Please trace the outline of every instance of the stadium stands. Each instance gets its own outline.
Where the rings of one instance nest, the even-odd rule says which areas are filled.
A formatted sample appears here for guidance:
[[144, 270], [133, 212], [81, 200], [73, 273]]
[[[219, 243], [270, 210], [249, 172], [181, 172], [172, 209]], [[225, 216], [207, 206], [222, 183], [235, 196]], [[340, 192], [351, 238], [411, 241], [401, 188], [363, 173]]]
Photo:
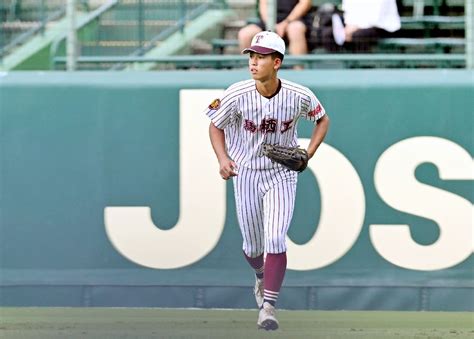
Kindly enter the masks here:
[[[221, 0], [192, 0], [188, 1], [174, 0], [165, 1], [159, 0], [95, 0], [96, 5], [100, 5], [105, 9], [99, 12], [85, 20], [78, 20], [79, 56], [119, 56], [144, 55], [155, 48], [162, 46], [174, 33], [181, 32], [199, 17], [206, 17], [213, 8], [225, 8], [225, 2]], [[61, 32], [57, 32], [53, 42], [46, 46], [42, 46], [43, 54], [45, 48], [50, 50], [47, 58], [52, 60], [57, 56], [65, 56], [65, 26]], [[38, 6], [28, 5], [22, 1], [22, 11], [35, 9], [38, 13], [44, 11], [47, 6], [42, 6], [38, 11]], [[58, 26], [59, 21], [65, 18], [64, 5], [56, 21], [52, 22], [47, 26]], [[12, 6], [6, 6], [3, 12], [6, 18], [12, 11]], [[26, 69], [18, 63], [7, 69]], [[5, 55], [16, 53], [13, 49], [5, 50]], [[172, 49], [164, 54], [166, 55], [179, 52]], [[90, 4], [93, 0], [80, 0]], [[43, 0], [47, 3], [59, 0]], [[212, 17], [207, 24], [212, 25]], [[0, 47], [5, 47], [3, 41]], [[34, 67], [39, 67], [36, 62]], [[44, 67], [44, 61], [40, 67]], [[19, 0], [8, 0], [14, 2]], [[64, 4], [64, 0], [59, 3]], [[29, 38], [33, 38], [33, 33]], [[192, 41], [187, 41], [190, 45]]]
[[[398, 34], [398, 38], [383, 39], [380, 43], [381, 51], [394, 53], [401, 52], [414, 51], [414, 47], [418, 48], [416, 52], [420, 53], [429, 52], [427, 53], [452, 52], [463, 52], [462, 48], [454, 49], [457, 47], [464, 47], [465, 43], [463, 39], [464, 35], [465, 20], [464, 13], [464, 0], [439, 0], [421, 1], [423, 4], [421, 11], [415, 7], [416, 1], [410, 0], [398, 0], [402, 22], [402, 28]], [[212, 40], [213, 51], [224, 53], [229, 50], [230, 54], [235, 53], [235, 48], [238, 44], [235, 31], [244, 25], [240, 20], [240, 26], [235, 22], [227, 23], [225, 27], [229, 33], [224, 33], [224, 37]], [[313, 0], [314, 10], [322, 3], [331, 2], [337, 5], [341, 1], [334, 0], [330, 1], [318, 0]], [[424, 38], [432, 38], [426, 42]], [[423, 13], [430, 13], [426, 15]]]
[[194, 1], [185, 3], [178, 1], [120, 1], [114, 8], [103, 14], [95, 31], [95, 35], [82, 43], [81, 55], [94, 55], [99, 56], [116, 55], [140, 55], [158, 45], [176, 31], [183, 29], [184, 25], [203, 13], [208, 7], [210, 1]]
[[[7, 45], [1, 44], [0, 63], [0, 70], [27, 70], [50, 69], [50, 57], [52, 53], [58, 50], [65, 51], [64, 43], [67, 33], [69, 22], [65, 12], [64, 1], [59, 2], [56, 0], [42, 0], [40, 7], [36, 2], [17, 0], [12, 0], [12, 3], [19, 3], [18, 10], [17, 21], [21, 23], [25, 20], [22, 13], [33, 12], [41, 18], [40, 29], [33, 29], [22, 34]], [[76, 26], [78, 33], [81, 38], [89, 34], [89, 27], [94, 25], [103, 13], [107, 11], [116, 4], [119, 0], [87, 0], [77, 0]], [[45, 15], [40, 13], [45, 13], [47, 6], [58, 6], [57, 14], [49, 18]], [[13, 7], [11, 5], [6, 13], [8, 18]]]
[[[178, 58], [174, 64], [166, 58], [176, 55], [195, 55], [195, 61], [187, 67], [209, 67], [213, 54], [217, 57], [227, 54], [226, 62], [214, 63], [214, 67], [242, 67], [236, 38], [237, 32], [250, 19], [255, 16], [255, 2], [250, 0], [170, 0], [166, 1], [152, 0], [77, 0], [79, 12], [85, 14], [78, 24], [79, 52], [80, 69], [120, 69], [130, 65], [130, 57], [143, 56], [148, 58], [148, 69], [165, 67], [178, 68], [187, 68]], [[464, 63], [462, 56], [465, 50], [465, 31], [464, 0], [398, 0], [402, 21], [402, 28], [395, 37], [381, 40], [373, 51], [373, 56], [346, 55], [342, 57], [334, 57], [319, 48], [302, 58], [308, 67], [416, 67], [463, 67]], [[63, 0], [5, 0], [0, 3], [0, 69], [64, 69], [65, 45], [65, 32], [57, 32], [47, 45], [30, 49], [32, 54], [46, 56], [49, 62], [21, 63], [6, 63], [6, 57], [11, 58], [22, 45], [27, 45], [37, 36], [45, 35], [45, 31], [64, 23], [65, 8]], [[313, 0], [314, 10], [323, 3], [331, 2], [338, 5], [341, 0]], [[209, 11], [216, 8], [229, 10], [217, 17], [209, 16]], [[110, 4], [102, 11], [92, 12], [106, 3]], [[144, 64], [146, 60], [133, 59], [135, 64], [140, 63]], [[292, 64], [297, 58], [288, 58], [288, 65]], [[176, 48], [170, 47], [172, 42]]]

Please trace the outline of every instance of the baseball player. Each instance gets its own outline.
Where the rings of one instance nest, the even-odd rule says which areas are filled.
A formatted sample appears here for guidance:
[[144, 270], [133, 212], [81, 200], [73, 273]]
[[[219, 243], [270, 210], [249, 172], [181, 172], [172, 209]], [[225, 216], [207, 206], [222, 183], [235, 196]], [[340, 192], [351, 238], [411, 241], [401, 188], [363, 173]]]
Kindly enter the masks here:
[[[285, 53], [285, 43], [276, 33], [265, 31], [257, 34], [252, 38], [251, 46], [241, 53], [249, 53], [249, 69], [252, 79], [235, 83], [228, 88], [220, 98], [214, 100], [204, 112], [211, 120], [209, 130], [210, 140], [219, 163], [221, 177], [225, 180], [233, 179], [237, 216], [243, 240], [243, 253], [251, 267], [255, 270], [256, 280], [254, 292], [257, 303], [260, 309], [257, 324], [260, 329], [275, 330], [279, 326], [275, 314], [275, 306], [286, 270], [286, 247], [285, 238], [293, 215], [298, 172], [290, 170], [263, 155], [263, 145], [273, 144], [292, 146], [297, 146], [297, 121], [302, 118], [310, 121], [315, 124], [307, 151], [309, 158], [313, 156], [327, 133], [329, 120], [322, 105], [316, 97], [308, 88], [286, 80], [278, 78], [277, 73], [281, 66]], [[264, 262], [264, 251], [267, 257]]]

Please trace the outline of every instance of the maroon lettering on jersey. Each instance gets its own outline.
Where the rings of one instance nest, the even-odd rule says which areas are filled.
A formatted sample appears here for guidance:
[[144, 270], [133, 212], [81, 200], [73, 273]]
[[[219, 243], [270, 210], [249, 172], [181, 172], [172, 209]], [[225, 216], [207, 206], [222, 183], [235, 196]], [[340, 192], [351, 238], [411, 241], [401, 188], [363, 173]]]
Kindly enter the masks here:
[[257, 128], [256, 124], [252, 121], [247, 119], [245, 119], [243, 128], [248, 131], [252, 133], [255, 133], [257, 129]]
[[293, 121], [293, 119], [286, 121], [284, 121], [282, 122], [280, 131], [282, 132], [280, 133], [283, 133], [287, 131], [292, 127], [291, 125]]
[[322, 108], [320, 104], [318, 104], [316, 108], [312, 111], [308, 113], [308, 116], [313, 117], [320, 113], [322, 110]]
[[262, 119], [260, 126], [260, 131], [266, 133], [274, 133], [276, 130], [277, 123], [277, 119], [269, 118], [271, 119], [264, 119], [266, 118]]

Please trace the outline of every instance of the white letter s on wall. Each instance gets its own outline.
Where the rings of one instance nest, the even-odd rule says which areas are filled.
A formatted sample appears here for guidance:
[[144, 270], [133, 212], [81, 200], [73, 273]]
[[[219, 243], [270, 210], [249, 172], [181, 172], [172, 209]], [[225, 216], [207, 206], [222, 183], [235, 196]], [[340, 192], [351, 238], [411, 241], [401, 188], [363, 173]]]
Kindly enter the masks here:
[[451, 267], [462, 262], [470, 256], [473, 250], [473, 206], [470, 201], [452, 193], [418, 182], [414, 175], [415, 170], [421, 163], [430, 162], [438, 166], [441, 179], [448, 180], [472, 180], [474, 175], [474, 167], [473, 160], [469, 153], [458, 145], [448, 140], [436, 137], [415, 137], [401, 141], [387, 149], [381, 156], [376, 165], [374, 176], [376, 189], [383, 200], [394, 209], [435, 220], [440, 228], [440, 235], [436, 242], [428, 246], [421, 245], [413, 241], [408, 225], [370, 225], [370, 235], [373, 245], [382, 257], [398, 266], [415, 270], [437, 270]]

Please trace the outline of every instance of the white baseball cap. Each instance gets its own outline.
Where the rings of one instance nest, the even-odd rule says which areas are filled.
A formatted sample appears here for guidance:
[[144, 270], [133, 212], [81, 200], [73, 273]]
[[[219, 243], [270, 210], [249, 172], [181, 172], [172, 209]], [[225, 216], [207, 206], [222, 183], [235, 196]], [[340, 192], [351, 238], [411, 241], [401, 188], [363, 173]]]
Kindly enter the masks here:
[[251, 47], [247, 48], [242, 51], [243, 54], [254, 52], [260, 54], [270, 54], [276, 52], [278, 52], [285, 56], [285, 43], [283, 39], [277, 34], [273, 32], [269, 31], [264, 31], [256, 34], [253, 38], [251, 42]]

